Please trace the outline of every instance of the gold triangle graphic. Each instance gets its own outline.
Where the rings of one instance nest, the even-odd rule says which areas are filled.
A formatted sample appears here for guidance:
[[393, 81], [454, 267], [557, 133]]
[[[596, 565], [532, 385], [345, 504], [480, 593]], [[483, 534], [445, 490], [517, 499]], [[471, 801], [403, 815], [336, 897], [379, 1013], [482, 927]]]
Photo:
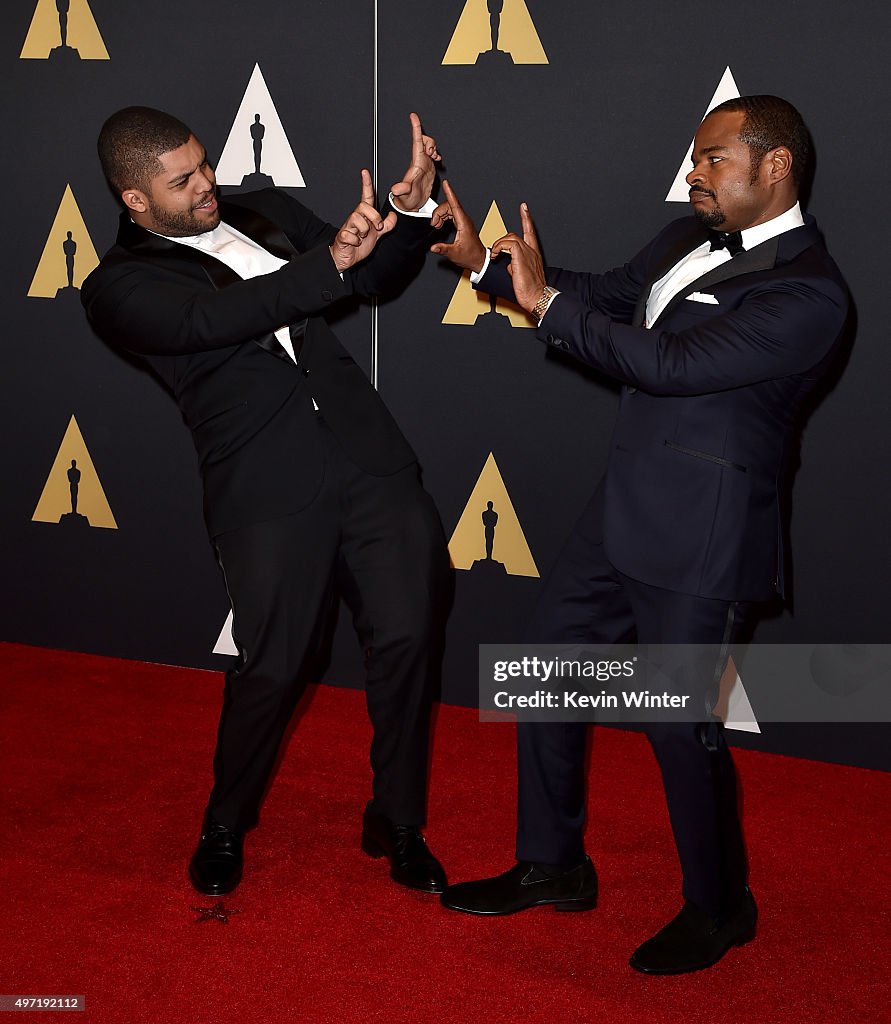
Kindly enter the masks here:
[[525, 0], [467, 0], [442, 61], [442, 65], [472, 65], [479, 61], [499, 65], [522, 64], [549, 64]]
[[[55, 298], [60, 290], [79, 289], [84, 279], [98, 264], [98, 256], [72, 192], [67, 184], [28, 292], [29, 297]], [[72, 277], [69, 285], [69, 270]]]
[[72, 415], [32, 518], [34, 522], [59, 523], [114, 529], [118, 528], [76, 420]]
[[[493, 313], [490, 296], [483, 292], [475, 291], [470, 281], [470, 272], [464, 270], [442, 320], [442, 324], [451, 324], [474, 325], [479, 317]], [[480, 238], [487, 247], [508, 232], [495, 200], [493, 201], [480, 231]], [[495, 303], [494, 315], [506, 317], [512, 327], [536, 328], [537, 324], [522, 308], [511, 302], [498, 298]]]
[[[109, 56], [87, 0], [38, 0], [20, 56], [21, 59], [43, 59], [64, 57], [97, 60], [108, 60]], [[66, 36], [63, 42], [63, 30]]]
[[[466, 570], [490, 567], [514, 575], [539, 578], [538, 570], [493, 454], [490, 452], [482, 471], [450, 539], [448, 547], [453, 568]], [[491, 541], [491, 557], [487, 559], [487, 544]], [[496, 517], [492, 520], [493, 511]]]

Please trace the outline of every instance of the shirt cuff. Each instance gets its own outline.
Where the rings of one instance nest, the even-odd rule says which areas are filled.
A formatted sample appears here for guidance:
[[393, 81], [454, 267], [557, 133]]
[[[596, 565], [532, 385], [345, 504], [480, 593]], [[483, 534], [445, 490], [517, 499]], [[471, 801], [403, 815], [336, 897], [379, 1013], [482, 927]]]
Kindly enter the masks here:
[[470, 281], [473, 286], [477, 285], [485, 274], [491, 259], [491, 250], [487, 247], [485, 250], [485, 258], [484, 263], [479, 272], [470, 271]]
[[389, 201], [391, 206], [398, 214], [406, 216], [415, 217], [431, 218], [438, 205], [431, 197], [427, 201], [418, 211], [407, 211], [400, 208], [396, 205], [392, 191], [389, 194]]

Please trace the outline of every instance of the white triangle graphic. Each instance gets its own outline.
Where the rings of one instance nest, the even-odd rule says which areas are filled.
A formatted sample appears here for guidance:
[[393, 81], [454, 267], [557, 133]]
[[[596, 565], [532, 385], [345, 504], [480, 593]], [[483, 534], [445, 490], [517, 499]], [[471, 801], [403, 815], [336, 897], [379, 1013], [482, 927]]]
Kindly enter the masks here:
[[217, 180], [220, 184], [237, 186], [254, 183], [243, 179], [254, 174], [256, 169], [252, 128], [258, 114], [264, 131], [260, 156], [260, 173], [272, 179], [276, 186], [305, 187], [306, 183], [299, 167], [258, 64], [254, 68], [222, 153], [215, 168]]
[[733, 730], [760, 734], [761, 730], [739, 674], [731, 660], [721, 680], [719, 700], [714, 712], [724, 720], [725, 727]]
[[238, 655], [238, 650], [235, 644], [232, 636], [233, 614], [232, 610], [230, 610], [212, 653], [224, 655]]
[[[665, 200], [667, 202], [689, 202], [689, 187], [686, 182], [686, 176], [690, 171], [693, 142], [692, 138], [690, 145]], [[715, 107], [729, 99], [738, 97], [740, 94], [728, 64], [702, 119]]]

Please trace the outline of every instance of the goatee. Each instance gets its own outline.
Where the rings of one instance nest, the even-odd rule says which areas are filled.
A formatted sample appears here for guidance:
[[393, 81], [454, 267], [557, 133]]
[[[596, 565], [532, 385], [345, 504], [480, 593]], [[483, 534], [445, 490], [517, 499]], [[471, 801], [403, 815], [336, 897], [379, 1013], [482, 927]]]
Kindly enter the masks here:
[[210, 219], [196, 217], [193, 211], [171, 211], [157, 205], [148, 197], [149, 210], [155, 222], [158, 233], [170, 237], [185, 237], [198, 235], [212, 231], [219, 225], [221, 218], [219, 208]]
[[698, 206], [693, 209], [694, 215], [700, 224], [706, 228], [713, 229], [718, 227], [725, 222], [726, 217], [722, 209], [716, 204], [710, 211]]

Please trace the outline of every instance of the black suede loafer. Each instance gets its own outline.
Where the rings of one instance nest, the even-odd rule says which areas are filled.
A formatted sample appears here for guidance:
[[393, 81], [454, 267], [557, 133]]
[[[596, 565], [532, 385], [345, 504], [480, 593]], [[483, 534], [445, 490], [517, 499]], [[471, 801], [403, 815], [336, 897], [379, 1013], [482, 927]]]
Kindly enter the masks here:
[[446, 875], [440, 863], [428, 848], [424, 837], [418, 827], [396, 824], [384, 815], [366, 809], [363, 818], [361, 849], [372, 858], [388, 857], [390, 862], [390, 876], [392, 880], [406, 887], [429, 893], [442, 893], [447, 885]]
[[551, 904], [559, 911], [586, 911], [597, 907], [598, 883], [595, 867], [588, 856], [580, 864], [558, 875], [546, 873], [531, 862], [522, 861], [506, 872], [496, 877], [449, 886], [441, 898], [442, 904], [449, 909], [480, 915], [507, 915], [537, 906]]
[[234, 890], [241, 880], [243, 864], [242, 835], [209, 819], [205, 823], [195, 852], [189, 864], [189, 876], [194, 887], [202, 894], [213, 896], [224, 895]]
[[744, 897], [735, 911], [716, 921], [694, 904], [687, 902], [675, 918], [634, 952], [629, 962], [631, 967], [640, 972], [655, 975], [668, 975], [686, 973], [708, 968], [718, 962], [730, 948], [744, 944], [755, 938], [757, 910], [752, 893], [746, 888]]

